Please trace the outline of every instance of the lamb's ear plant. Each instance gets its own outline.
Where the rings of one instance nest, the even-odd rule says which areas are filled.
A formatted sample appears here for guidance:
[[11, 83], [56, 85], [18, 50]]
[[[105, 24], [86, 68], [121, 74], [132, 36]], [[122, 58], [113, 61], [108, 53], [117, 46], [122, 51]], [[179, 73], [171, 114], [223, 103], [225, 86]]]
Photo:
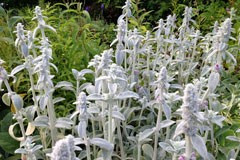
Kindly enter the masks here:
[[184, 92], [183, 103], [181, 107], [182, 115], [181, 113], [182, 119], [180, 122], [177, 126], [174, 137], [184, 133], [186, 146], [185, 147], [185, 153], [183, 156], [188, 160], [190, 160], [194, 151], [193, 148], [200, 154], [202, 158], [207, 159], [208, 159], [208, 154], [204, 139], [199, 135], [198, 134], [198, 128], [199, 124], [202, 120], [200, 116], [198, 115], [200, 110], [199, 105], [199, 99], [197, 91], [194, 85], [192, 84], [187, 84], [184, 90]]

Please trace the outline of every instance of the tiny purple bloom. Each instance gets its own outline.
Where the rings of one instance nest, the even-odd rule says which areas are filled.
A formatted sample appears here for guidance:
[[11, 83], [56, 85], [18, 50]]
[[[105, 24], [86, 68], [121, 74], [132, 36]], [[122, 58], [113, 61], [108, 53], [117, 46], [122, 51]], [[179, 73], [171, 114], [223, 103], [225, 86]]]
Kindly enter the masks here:
[[104, 10], [104, 6], [105, 7], [103, 3], [101, 5], [101, 10]]
[[221, 66], [218, 64], [216, 64], [214, 69], [218, 72], [222, 71], [221, 70]]
[[185, 158], [182, 154], [178, 159], [179, 160], [185, 160]]
[[87, 6], [86, 5], [85, 10], [89, 12], [90, 8], [91, 7]]

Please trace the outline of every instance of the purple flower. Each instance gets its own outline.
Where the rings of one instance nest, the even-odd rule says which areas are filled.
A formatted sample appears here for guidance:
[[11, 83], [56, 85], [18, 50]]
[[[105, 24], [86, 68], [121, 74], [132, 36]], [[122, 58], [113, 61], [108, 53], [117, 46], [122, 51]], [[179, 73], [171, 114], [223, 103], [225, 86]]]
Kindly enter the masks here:
[[220, 72], [221, 70], [221, 65], [217, 64], [216, 64], [214, 68], [217, 72]]
[[90, 11], [90, 7], [88, 5], [87, 7], [86, 5], [85, 10], [89, 12]]
[[101, 5], [101, 10], [104, 10], [104, 6], [105, 7], [103, 3]]
[[179, 160], [185, 160], [185, 158], [182, 154], [178, 159]]

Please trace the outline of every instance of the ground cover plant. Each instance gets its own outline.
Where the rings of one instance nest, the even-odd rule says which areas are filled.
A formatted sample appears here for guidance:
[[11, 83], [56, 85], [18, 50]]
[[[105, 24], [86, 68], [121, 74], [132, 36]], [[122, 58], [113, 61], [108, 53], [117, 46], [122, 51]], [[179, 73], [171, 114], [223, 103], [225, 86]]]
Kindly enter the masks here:
[[[122, 12], [117, 21], [116, 36], [108, 49], [93, 57], [88, 64], [88, 68], [80, 70], [73, 68], [68, 68], [75, 80], [70, 82], [66, 78], [62, 81], [52, 82], [58, 77], [53, 74], [59, 72], [57, 66], [53, 62], [53, 51], [56, 46], [52, 45], [53, 33], [57, 35], [58, 31], [53, 25], [46, 22], [47, 18], [40, 7], [36, 5], [32, 21], [37, 21], [37, 27], [27, 30], [22, 23], [17, 23], [15, 33], [17, 37], [14, 44], [21, 55], [22, 60], [20, 64], [11, 70], [5, 70], [6, 62], [0, 60], [0, 86], [5, 92], [2, 97], [2, 101], [13, 110], [13, 122], [7, 130], [9, 135], [18, 142], [18, 148], [14, 151], [15, 159], [25, 159], [29, 160], [40, 159], [65, 160], [82, 159], [102, 159], [106, 160], [115, 159], [155, 159], [189, 160], [200, 159], [208, 160], [221, 159], [238, 159], [240, 141], [238, 135], [240, 131], [235, 122], [235, 132], [228, 129], [234, 124], [231, 118], [231, 109], [238, 101], [238, 86], [233, 86], [236, 77], [227, 77], [227, 72], [234, 72], [237, 65], [237, 55], [239, 51], [239, 42], [238, 31], [234, 31], [232, 26], [235, 19], [235, 11], [232, 7], [228, 18], [221, 22], [216, 21], [211, 32], [205, 34], [196, 28], [196, 23], [193, 18], [193, 10], [190, 6], [185, 8], [182, 21], [178, 24], [176, 14], [169, 15], [166, 20], [160, 19], [157, 26], [145, 33], [141, 26], [134, 28], [132, 10], [134, 5], [131, 1], [127, 0], [122, 8]], [[75, 102], [68, 102], [70, 106], [74, 106], [75, 110], [65, 115], [56, 115], [56, 106], [66, 98], [57, 96], [60, 90], [68, 90], [75, 98]], [[29, 87], [25, 90], [31, 98], [30, 104], [24, 101], [23, 95], [12, 89], [11, 84], [16, 83], [21, 72], [27, 72]], [[231, 95], [225, 95], [224, 88], [228, 88]], [[90, 80], [86, 80], [87, 76], [94, 77]]]

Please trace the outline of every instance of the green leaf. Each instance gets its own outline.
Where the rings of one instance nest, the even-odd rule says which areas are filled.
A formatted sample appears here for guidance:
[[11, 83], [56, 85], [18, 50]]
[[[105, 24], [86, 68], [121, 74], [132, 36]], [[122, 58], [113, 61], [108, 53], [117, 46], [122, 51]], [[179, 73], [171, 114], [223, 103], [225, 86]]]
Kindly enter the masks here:
[[153, 150], [152, 146], [148, 144], [144, 144], [142, 147], [143, 153], [150, 157], [151, 159], [153, 154]]
[[12, 122], [12, 116], [13, 116], [11, 112], [10, 112], [7, 114], [6, 115], [1, 121], [0, 123], [1, 129], [0, 127], [1, 130], [0, 131], [3, 132], [8, 132], [8, 129]]
[[0, 141], [0, 145], [3, 150], [8, 153], [14, 154], [14, 152], [18, 147], [19, 149], [19, 142], [15, 141], [8, 133], [9, 132], [0, 132], [0, 138], [1, 136]]
[[11, 103], [10, 98], [8, 94], [9, 93], [5, 93], [2, 97], [2, 100], [5, 105], [10, 106], [10, 101]]
[[0, 5], [0, 15], [5, 16], [6, 16], [6, 11], [5, 13], [4, 7], [3, 9]]
[[6, 159], [4, 160], [17, 160], [21, 159], [21, 155], [19, 154], [9, 157]]

